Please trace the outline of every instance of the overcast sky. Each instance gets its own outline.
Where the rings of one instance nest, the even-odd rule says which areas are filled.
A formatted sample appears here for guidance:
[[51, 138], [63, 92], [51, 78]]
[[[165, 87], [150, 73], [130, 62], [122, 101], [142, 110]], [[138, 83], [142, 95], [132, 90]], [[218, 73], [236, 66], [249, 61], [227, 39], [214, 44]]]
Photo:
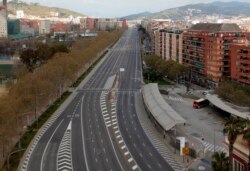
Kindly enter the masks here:
[[[199, 3], [201, 2], [206, 3], [215, 1], [213, 0], [23, 0], [21, 1], [28, 2], [37, 2], [44, 5], [52, 6], [56, 7], [60, 7], [73, 10], [87, 15], [89, 16], [100, 17], [121, 17], [127, 15], [133, 14], [146, 11], [152, 12], [156, 12], [170, 8], [184, 5], [194, 3]], [[250, 2], [250, 0], [237, 0], [239, 1], [246, 2]], [[223, 1], [233, 1], [231, 0], [220, 0]]]

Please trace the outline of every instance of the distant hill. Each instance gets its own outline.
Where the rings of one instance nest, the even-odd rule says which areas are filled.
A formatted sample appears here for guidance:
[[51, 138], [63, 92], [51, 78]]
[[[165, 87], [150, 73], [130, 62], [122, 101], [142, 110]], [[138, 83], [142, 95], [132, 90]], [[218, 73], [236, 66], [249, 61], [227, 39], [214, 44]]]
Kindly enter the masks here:
[[148, 18], [159, 19], [159, 18], [166, 19], [180, 20], [184, 18], [184, 17], [188, 12], [192, 11], [192, 15], [195, 16], [207, 15], [211, 15], [215, 14], [227, 16], [237, 16], [250, 17], [250, 3], [244, 2], [239, 2], [235, 1], [229, 2], [223, 2], [215, 1], [217, 2], [207, 3], [192, 4], [176, 8], [173, 8], [165, 10], [160, 12], [154, 13], [152, 15], [148, 16]]
[[16, 14], [16, 9], [21, 10], [23, 10], [25, 14], [37, 16], [43, 17], [47, 17], [51, 16], [52, 13], [58, 13], [59, 15], [59, 17], [67, 17], [71, 15], [75, 17], [78, 16], [84, 16], [86, 15], [76, 12], [66, 9], [54, 7], [49, 7], [41, 5], [37, 3], [29, 3], [21, 2], [17, 3], [13, 1], [9, 1], [8, 4], [7, 8], [9, 13], [12, 14]]
[[121, 18], [129, 20], [132, 20], [140, 18], [146, 17], [152, 14], [153, 13], [147, 12], [141, 12], [143, 13], [134, 14], [122, 17]]

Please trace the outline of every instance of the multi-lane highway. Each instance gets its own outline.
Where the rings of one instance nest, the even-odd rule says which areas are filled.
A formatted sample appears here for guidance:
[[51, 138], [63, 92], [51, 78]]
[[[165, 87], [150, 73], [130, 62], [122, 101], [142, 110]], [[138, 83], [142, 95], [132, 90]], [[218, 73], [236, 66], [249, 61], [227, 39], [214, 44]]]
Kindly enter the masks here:
[[[137, 113], [135, 106], [135, 96], [140, 96], [140, 89], [142, 84], [140, 50], [140, 42], [136, 28], [129, 28], [120, 39], [116, 45], [111, 49], [104, 60], [84, 86], [79, 88], [76, 95], [66, 109], [52, 119], [43, 129], [37, 137], [30, 153], [26, 153], [25, 160], [21, 169], [32, 171], [52, 171], [59, 170], [92, 171], [107, 170], [111, 171], [144, 170], [157, 170], [171, 171], [173, 170], [153, 146], [144, 132], [138, 120]], [[120, 68], [124, 69], [120, 73]]]

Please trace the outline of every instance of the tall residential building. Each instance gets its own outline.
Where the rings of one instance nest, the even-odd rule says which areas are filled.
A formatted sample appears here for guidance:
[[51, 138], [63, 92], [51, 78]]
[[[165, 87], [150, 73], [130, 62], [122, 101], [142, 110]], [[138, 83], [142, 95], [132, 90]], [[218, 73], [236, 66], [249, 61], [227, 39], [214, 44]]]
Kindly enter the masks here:
[[39, 23], [39, 34], [49, 34], [50, 32], [50, 26], [51, 24], [49, 20], [41, 20]]
[[162, 52], [161, 55], [162, 59], [167, 60], [172, 60], [178, 63], [182, 64], [182, 35], [183, 31], [181, 30], [176, 30], [172, 29], [174, 30], [165, 30], [161, 32], [162, 36], [162, 49], [161, 47]]
[[181, 30], [169, 29], [162, 29], [160, 30], [156, 30], [154, 34], [154, 38], [155, 54], [165, 60], [172, 60], [178, 63], [182, 64], [182, 37], [183, 31]]
[[247, 44], [233, 44], [235, 45], [231, 45], [231, 78], [241, 83], [250, 85], [250, 46]]
[[8, 37], [7, 26], [7, 15], [6, 6], [0, 6], [0, 38], [6, 38]]
[[162, 34], [160, 33], [164, 30], [157, 30], [156, 32], [155, 30], [154, 37], [154, 47], [155, 45], [154, 50], [156, 55], [158, 56], [162, 56]]
[[205, 86], [214, 87], [221, 81], [223, 77], [230, 77], [231, 72], [230, 67], [231, 56], [230, 51], [230, 47], [232, 43], [244, 41], [246, 40], [246, 36], [236, 24], [222, 24], [204, 23], [200, 23], [191, 27], [188, 31], [183, 34], [183, 64], [189, 67], [191, 72], [192, 80], [197, 83]]
[[80, 28], [83, 30], [90, 30], [91, 31], [96, 29], [95, 26], [95, 18], [91, 18], [85, 17], [86, 18], [81, 18], [80, 21]]

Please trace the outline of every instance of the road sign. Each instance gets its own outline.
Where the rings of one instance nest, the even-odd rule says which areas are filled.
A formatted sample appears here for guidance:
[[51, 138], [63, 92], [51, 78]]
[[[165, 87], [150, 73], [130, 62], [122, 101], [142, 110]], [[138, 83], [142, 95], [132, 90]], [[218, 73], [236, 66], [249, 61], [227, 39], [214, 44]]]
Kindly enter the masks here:
[[186, 155], [188, 155], [190, 150], [188, 147], [183, 147], [182, 149], [182, 153]]

